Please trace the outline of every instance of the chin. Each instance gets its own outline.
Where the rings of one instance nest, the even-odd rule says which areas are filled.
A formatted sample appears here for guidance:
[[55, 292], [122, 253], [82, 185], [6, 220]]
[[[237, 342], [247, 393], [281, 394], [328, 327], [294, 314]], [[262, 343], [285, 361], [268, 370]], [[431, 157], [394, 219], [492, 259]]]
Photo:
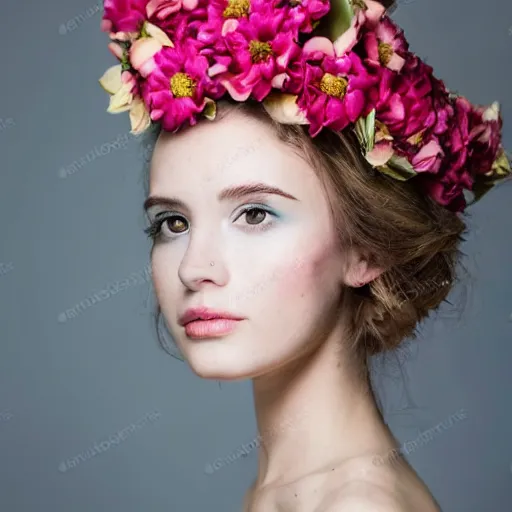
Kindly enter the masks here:
[[223, 381], [239, 381], [251, 378], [251, 375], [241, 371], [237, 368], [230, 368], [226, 365], [218, 364], [201, 364], [195, 361], [193, 365], [189, 360], [189, 365], [194, 373], [200, 378], [205, 379]]
[[193, 341], [187, 340], [180, 348], [185, 359], [193, 372], [201, 378], [214, 380], [229, 381], [235, 381], [246, 380], [265, 373], [266, 369], [257, 364], [255, 360], [253, 351], [253, 357], [247, 357], [252, 352], [247, 350], [242, 350], [241, 344], [237, 344], [231, 340], [215, 340]]
[[182, 354], [193, 372], [198, 376], [205, 379], [231, 381], [247, 379], [251, 369], [245, 364], [238, 350], [233, 350], [232, 341], [228, 342], [225, 340], [207, 340], [197, 341], [187, 340], [181, 348]]

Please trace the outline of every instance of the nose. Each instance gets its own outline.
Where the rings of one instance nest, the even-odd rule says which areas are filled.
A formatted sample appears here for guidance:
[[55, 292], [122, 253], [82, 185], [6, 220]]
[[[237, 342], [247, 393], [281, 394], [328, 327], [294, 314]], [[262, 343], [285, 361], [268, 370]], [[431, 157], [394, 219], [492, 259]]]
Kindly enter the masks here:
[[178, 270], [178, 274], [181, 281], [185, 287], [193, 291], [198, 291], [207, 283], [223, 286], [227, 284], [228, 280], [228, 272], [221, 251], [216, 248], [219, 244], [219, 240], [213, 240], [216, 235], [204, 236], [201, 237], [198, 232], [191, 234], [189, 245], [182, 260]]

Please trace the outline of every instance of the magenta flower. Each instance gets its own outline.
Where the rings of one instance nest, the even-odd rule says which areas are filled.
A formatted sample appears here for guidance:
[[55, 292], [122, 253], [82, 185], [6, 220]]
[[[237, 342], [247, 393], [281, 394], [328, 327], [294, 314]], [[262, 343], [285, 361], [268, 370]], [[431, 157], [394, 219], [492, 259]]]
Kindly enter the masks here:
[[468, 169], [470, 118], [473, 106], [463, 97], [457, 97], [452, 102], [454, 114], [449, 127], [444, 136], [443, 148], [445, 154], [440, 168], [436, 176], [421, 175], [420, 180], [426, 192], [437, 202], [453, 211], [461, 211], [467, 206], [463, 191], [471, 189], [474, 181]]
[[390, 17], [384, 17], [376, 26], [374, 29], [365, 33], [363, 39], [364, 47], [367, 54], [368, 61], [374, 64], [384, 66], [395, 71], [400, 71], [405, 63], [406, 58], [408, 51], [408, 44], [401, 29], [391, 21]]
[[210, 0], [208, 7], [208, 16], [210, 21], [215, 20], [218, 25], [222, 25], [225, 20], [234, 19], [246, 18], [260, 5], [262, 0]]
[[184, 44], [173, 48], [165, 47], [154, 56], [155, 66], [141, 86], [144, 99], [150, 111], [152, 121], [160, 121], [164, 130], [174, 132], [178, 130], [183, 124], [195, 125], [199, 116], [203, 111], [209, 99], [219, 99], [225, 91], [207, 75], [208, 61], [206, 57], [199, 55], [193, 45], [188, 45]]
[[179, 43], [184, 41], [198, 49], [204, 47], [204, 43], [199, 39], [198, 34], [203, 24], [207, 22], [207, 14], [208, 0], [186, 0], [180, 3], [180, 10], [175, 10], [174, 2], [160, 2], [155, 10], [150, 4], [157, 0], [151, 0], [147, 10], [150, 14], [149, 19], [163, 30], [173, 42]]
[[330, 12], [330, 0], [274, 0], [274, 4], [286, 10], [286, 29], [292, 30], [297, 30], [303, 33], [309, 33], [313, 31], [318, 21]]
[[419, 151], [409, 160], [415, 171], [420, 172], [437, 173], [440, 169], [444, 154], [443, 150], [437, 138], [433, 134], [429, 141], [423, 143]]
[[[212, 53], [219, 56], [225, 48], [223, 41], [219, 41], [227, 31], [234, 29], [238, 24], [237, 20], [243, 18], [247, 18], [249, 14], [255, 8], [251, 4], [250, 0], [211, 0], [207, 2], [206, 11], [206, 16], [203, 20], [198, 29], [197, 38], [207, 50], [211, 50], [216, 49]], [[218, 69], [216, 73], [221, 72]], [[230, 63], [232, 59], [228, 59]], [[225, 67], [222, 71], [226, 71]]]
[[371, 0], [355, 0], [351, 5], [355, 5], [354, 14], [349, 28], [338, 37], [334, 42], [334, 47], [337, 55], [341, 55], [352, 50], [354, 46], [358, 43], [365, 32], [374, 30], [385, 13], [385, 9], [381, 3]]
[[349, 2], [364, 11], [365, 19], [365, 25], [369, 28], [374, 28], [380, 21], [385, 14], [385, 8], [381, 2], [373, 0], [352, 0]]
[[429, 195], [442, 205], [453, 211], [459, 212], [464, 210], [467, 205], [463, 190], [473, 190], [476, 178], [480, 175], [489, 173], [498, 154], [501, 149], [501, 128], [502, 122], [496, 103], [486, 109], [482, 107], [475, 107], [466, 99], [459, 96], [452, 100], [453, 116], [449, 121], [449, 125], [443, 136], [443, 147], [445, 155], [436, 177], [421, 176], [422, 184]]
[[274, 84], [283, 86], [283, 75], [292, 61], [300, 57], [300, 48], [294, 39], [293, 33], [283, 29], [286, 18], [286, 10], [276, 10], [269, 6], [258, 8], [257, 12], [252, 12], [248, 18], [243, 17], [236, 20], [227, 20], [229, 31], [225, 34], [223, 39], [225, 46], [222, 56], [227, 56], [231, 59], [226, 71], [218, 75], [218, 79], [225, 87], [232, 98], [238, 101], [245, 101], [250, 95], [258, 101], [262, 101], [270, 92]]
[[147, 18], [146, 13], [146, 5], [149, 0], [104, 0], [104, 12], [102, 17], [101, 28], [102, 31], [114, 33], [119, 32], [138, 32], [143, 21]]
[[[208, 2], [207, 11], [207, 21], [202, 24], [198, 32], [197, 38], [203, 45], [202, 54], [207, 55], [212, 63], [209, 72], [210, 76], [216, 76], [228, 72], [228, 68], [232, 64], [233, 60], [231, 53], [226, 43], [225, 37], [227, 34], [236, 30], [242, 20], [246, 23], [249, 16], [257, 12], [261, 12], [269, 14], [269, 7], [264, 0], [212, 0]], [[231, 73], [226, 73], [223, 78], [231, 76]]]
[[200, 36], [207, 44], [211, 44], [231, 31], [235, 30], [238, 25], [239, 21], [243, 19], [247, 20], [251, 14], [262, 10], [269, 15], [269, 7], [266, 3], [266, 0], [209, 0], [207, 8], [207, 22], [201, 27]]
[[398, 148], [409, 155], [414, 155], [425, 140], [429, 140], [432, 134], [440, 135], [446, 131], [449, 120], [453, 114], [453, 109], [449, 101], [449, 95], [442, 83], [434, 78], [432, 74], [432, 68], [418, 60], [409, 70], [408, 61], [399, 74], [385, 67], [376, 68], [380, 75], [377, 94], [374, 100], [376, 104], [376, 118], [386, 125]]
[[[467, 165], [470, 152], [469, 146], [470, 140], [470, 116], [473, 108], [469, 101], [465, 98], [460, 96], [451, 100], [454, 114], [451, 120], [450, 125], [443, 138], [443, 148], [446, 156], [441, 173], [449, 175], [453, 182], [453, 177], [463, 169], [466, 174], [469, 170]], [[463, 178], [464, 183], [469, 183], [469, 173], [467, 178], [465, 175]]]
[[433, 177], [427, 174], [418, 175], [415, 179], [419, 183], [426, 194], [439, 204], [454, 212], [462, 212], [467, 205], [464, 194], [464, 189], [471, 189], [473, 185], [473, 181], [469, 174], [459, 171], [459, 173], [455, 172], [451, 174], [447, 172], [444, 176], [438, 177]]
[[470, 128], [469, 139], [470, 137], [469, 149], [471, 156], [468, 162], [469, 169], [471, 173], [481, 175], [489, 172], [496, 158], [501, 146], [501, 131], [503, 122], [499, 112], [499, 104], [496, 102], [487, 108], [483, 107], [473, 107], [470, 113]]
[[309, 133], [312, 137], [316, 136], [323, 127], [328, 127], [336, 131], [341, 131], [349, 124], [354, 122], [361, 116], [367, 115], [373, 107], [370, 101], [371, 91], [377, 84], [378, 78], [367, 70], [358, 56], [353, 51], [340, 56], [335, 55], [333, 44], [325, 38], [316, 37], [310, 40], [303, 48], [304, 88], [299, 95], [297, 102], [298, 106], [304, 111], [310, 123]]
[[460, 212], [464, 210], [467, 204], [464, 194], [464, 190], [472, 190], [474, 181], [467, 169], [464, 151], [453, 155], [449, 155], [437, 175], [433, 175], [426, 173], [421, 174], [416, 177], [423, 190], [439, 204], [455, 212]]
[[146, 9], [148, 18], [154, 17], [159, 20], [163, 20], [182, 9], [187, 11], [191, 11], [196, 8], [198, 4], [198, 0], [149, 0]]

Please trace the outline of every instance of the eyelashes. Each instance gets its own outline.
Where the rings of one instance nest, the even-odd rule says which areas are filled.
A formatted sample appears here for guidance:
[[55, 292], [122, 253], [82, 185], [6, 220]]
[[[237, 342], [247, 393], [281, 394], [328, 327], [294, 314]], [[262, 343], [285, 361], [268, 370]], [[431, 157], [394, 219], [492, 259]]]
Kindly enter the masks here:
[[[164, 239], [172, 240], [189, 231], [188, 220], [182, 215], [175, 212], [165, 212], [153, 220], [149, 226], [143, 232], [154, 242]], [[278, 215], [263, 205], [248, 205], [243, 208], [236, 218], [235, 222], [245, 215], [247, 220], [252, 221], [245, 223], [241, 229], [248, 232], [261, 232], [265, 231], [273, 226], [274, 220]], [[263, 223], [267, 216], [274, 217], [269, 222]], [[167, 233], [164, 234], [163, 225], [168, 222], [166, 229]], [[254, 222], [254, 217], [261, 219], [262, 216], [262, 221], [258, 222]], [[259, 217], [254, 215], [249, 214], [259, 213]], [[179, 231], [172, 231], [178, 227]], [[186, 229], [179, 229], [184, 227]]]
[[171, 219], [181, 219], [183, 224], [187, 222], [185, 218], [178, 214], [168, 213], [153, 220], [148, 228], [144, 229], [144, 232], [154, 241], [162, 237], [162, 227], [165, 222]]

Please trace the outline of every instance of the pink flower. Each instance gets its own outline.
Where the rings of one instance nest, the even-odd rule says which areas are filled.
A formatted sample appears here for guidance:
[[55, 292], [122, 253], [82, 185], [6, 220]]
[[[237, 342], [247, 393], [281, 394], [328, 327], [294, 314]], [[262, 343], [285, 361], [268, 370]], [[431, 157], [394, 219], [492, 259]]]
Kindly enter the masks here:
[[372, 28], [376, 26], [385, 14], [385, 9], [381, 2], [372, 0], [354, 0], [349, 3], [355, 5], [362, 4], [362, 10], [364, 11], [365, 19], [365, 25], [370, 28]]
[[202, 44], [202, 54], [209, 56], [212, 65], [209, 71], [210, 76], [214, 76], [226, 73], [233, 59], [226, 43], [225, 36], [230, 32], [236, 31], [241, 20], [246, 21], [252, 14], [261, 10], [266, 13], [269, 13], [269, 8], [264, 0], [212, 0], [208, 2], [207, 11], [207, 21], [201, 25], [198, 31], [197, 38]]
[[106, 32], [138, 32], [142, 23], [146, 18], [146, 5], [148, 0], [104, 0], [104, 11], [101, 24], [101, 29]]
[[427, 194], [433, 198], [437, 203], [455, 212], [460, 212], [464, 210], [467, 204], [464, 194], [464, 190], [473, 190], [474, 179], [467, 170], [465, 152], [461, 152], [454, 155], [448, 155], [439, 172], [437, 175], [431, 175], [426, 172], [416, 177]]
[[154, 68], [154, 59], [151, 58], [164, 47], [173, 47], [174, 45], [165, 32], [155, 25], [149, 22], [145, 22], [142, 29], [142, 33], [141, 37], [134, 41], [131, 45], [128, 51], [129, 58], [129, 62], [132, 68], [136, 70], [144, 77], [148, 75]]
[[173, 48], [165, 47], [153, 57], [156, 65], [141, 86], [144, 99], [150, 111], [151, 119], [155, 121], [160, 121], [164, 130], [174, 132], [178, 130], [183, 124], [195, 125], [199, 116], [203, 111], [209, 98], [217, 99], [221, 97], [225, 90], [207, 76], [208, 60], [203, 56], [199, 55], [194, 46], [185, 44]]
[[[206, 10], [206, 17], [204, 21], [198, 29], [197, 39], [206, 47], [215, 47], [223, 35], [229, 26], [233, 30], [237, 25], [238, 18], [247, 18], [253, 7], [250, 0], [211, 0], [207, 3]], [[220, 53], [222, 49], [226, 49], [222, 41], [217, 48], [216, 54]]]
[[408, 44], [401, 29], [391, 21], [389, 17], [384, 17], [376, 26], [374, 30], [366, 32], [363, 39], [365, 48], [369, 61], [375, 64], [384, 66], [395, 71], [400, 71], [405, 63], [405, 57], [408, 52]]
[[258, 0], [254, 1], [248, 0], [210, 0], [208, 7], [209, 20], [215, 20], [221, 26], [225, 20], [234, 19], [247, 18], [261, 2]]
[[469, 129], [470, 115], [473, 108], [470, 102], [465, 97], [459, 96], [453, 99], [454, 118], [447, 133], [447, 141], [445, 142], [445, 146], [451, 154], [455, 154], [462, 153], [467, 154], [467, 148], [469, 141]]
[[415, 171], [420, 172], [437, 173], [440, 168], [444, 154], [443, 150], [436, 137], [433, 135], [429, 141], [422, 145], [421, 149], [409, 160]]
[[365, 32], [374, 30], [383, 16], [385, 12], [383, 5], [372, 0], [357, 0], [351, 5], [355, 5], [353, 17], [349, 28], [338, 37], [334, 42], [334, 46], [337, 54], [340, 55], [352, 50], [354, 46], [358, 43], [362, 36]]
[[[203, 42], [199, 39], [198, 34], [201, 27], [207, 22], [207, 9], [209, 2], [208, 0], [187, 0], [180, 4], [181, 8], [172, 12], [166, 8], [171, 9], [170, 2], [159, 2], [160, 9], [152, 10], [148, 3], [148, 12], [151, 12], [150, 19], [162, 29], [169, 37], [174, 42], [180, 42], [187, 41], [187, 44], [192, 44], [198, 49], [204, 46]], [[187, 10], [193, 5], [195, 5], [192, 10]]]
[[469, 137], [470, 139], [469, 148], [471, 156], [468, 162], [469, 169], [472, 174], [484, 174], [490, 171], [499, 151], [501, 143], [501, 131], [503, 122], [499, 110], [499, 104], [496, 102], [488, 108], [482, 107], [474, 107], [470, 113], [470, 130]]
[[421, 187], [424, 191], [429, 196], [442, 206], [454, 212], [462, 212], [467, 205], [464, 194], [464, 188], [472, 189], [472, 181], [467, 174], [463, 177], [470, 180], [465, 183], [456, 175], [452, 177], [448, 174], [439, 178], [433, 178], [429, 175], [423, 174], [415, 178], [419, 183], [421, 180]]
[[149, 0], [146, 9], [148, 18], [154, 17], [160, 20], [162, 20], [175, 13], [183, 9], [187, 11], [191, 11], [196, 8], [198, 4], [198, 0]]
[[373, 107], [370, 101], [370, 90], [376, 86], [378, 77], [369, 73], [358, 56], [353, 51], [340, 56], [335, 55], [333, 44], [325, 38], [316, 37], [310, 40], [303, 48], [304, 87], [300, 94], [297, 102], [299, 107], [305, 112], [310, 124], [309, 132], [312, 137], [316, 136], [323, 127], [328, 127], [336, 131], [341, 131], [350, 123], [355, 122], [360, 116], [368, 114]]
[[432, 68], [418, 60], [410, 70], [405, 64], [399, 74], [387, 68], [376, 68], [380, 75], [377, 96], [373, 98], [376, 104], [376, 118], [385, 124], [400, 150], [411, 155], [416, 153], [425, 140], [429, 140], [432, 133], [439, 135], [446, 131], [448, 119], [453, 113], [448, 94], [441, 82], [436, 80], [432, 74]]
[[269, 7], [265, 0], [209, 0], [206, 7], [207, 13], [207, 20], [200, 28], [198, 37], [206, 44], [213, 44], [222, 36], [228, 32], [236, 29], [239, 21], [243, 19], [247, 20], [252, 13], [257, 12], [262, 8], [265, 12], [269, 13]]
[[420, 180], [426, 192], [437, 202], [453, 211], [462, 212], [467, 204], [464, 195], [464, 189], [471, 190], [474, 182], [467, 165], [469, 152], [468, 147], [470, 141], [469, 134], [469, 123], [472, 106], [466, 98], [457, 96], [452, 102], [454, 115], [451, 120], [449, 128], [444, 135], [443, 147], [445, 155], [440, 167], [436, 176], [421, 175]]
[[270, 92], [274, 83], [280, 87], [286, 78], [281, 75], [286, 72], [290, 63], [299, 58], [300, 54], [300, 48], [294, 40], [294, 36], [292, 32], [284, 30], [283, 25], [286, 20], [286, 10], [277, 10], [267, 5], [250, 14], [248, 18], [240, 18], [234, 21], [230, 29], [224, 36], [223, 40], [225, 47], [222, 55], [227, 56], [231, 59], [226, 71], [218, 75], [218, 79], [226, 88], [231, 97], [238, 101], [244, 101], [251, 95], [258, 101], [263, 100]]
[[[470, 115], [473, 107], [466, 98], [460, 96], [451, 100], [454, 114], [450, 121], [450, 125], [443, 138], [443, 148], [446, 155], [445, 161], [441, 170], [441, 174], [447, 174], [453, 178], [454, 173], [458, 173], [463, 170], [468, 173], [467, 159], [470, 153], [469, 148], [470, 137], [469, 130]], [[470, 182], [469, 176], [464, 176], [462, 180], [466, 183]]]
[[287, 29], [296, 29], [303, 33], [311, 33], [318, 21], [326, 15], [330, 10], [330, 0], [274, 0], [274, 4], [286, 10], [286, 16], [287, 20], [286, 25]]

